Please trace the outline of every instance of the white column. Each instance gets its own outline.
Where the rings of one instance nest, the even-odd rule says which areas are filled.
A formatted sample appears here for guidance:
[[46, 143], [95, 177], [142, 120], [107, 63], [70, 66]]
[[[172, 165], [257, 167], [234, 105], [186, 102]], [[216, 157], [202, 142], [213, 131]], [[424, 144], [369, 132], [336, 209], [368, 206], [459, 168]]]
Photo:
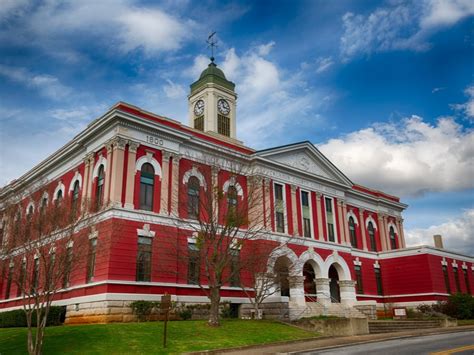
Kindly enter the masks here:
[[110, 201], [113, 206], [118, 207], [122, 207], [121, 199], [123, 186], [124, 155], [126, 145], [127, 141], [123, 138], [117, 137], [113, 142], [113, 159], [112, 168], [110, 174], [111, 179], [110, 188]]
[[324, 233], [322, 219], [321, 200], [321, 194], [317, 192], [316, 195], [316, 209], [317, 213], [318, 233], [318, 238], [320, 241], [324, 241]]
[[405, 248], [405, 241], [404, 237], [402, 219], [398, 218], [396, 220], [398, 232], [399, 247], [401, 248]]
[[170, 179], [169, 172], [169, 164], [171, 156], [170, 152], [162, 151], [162, 171], [161, 192], [161, 196], [160, 213], [167, 215], [169, 211], [168, 212], [169, 198], [168, 200], [169, 192], [169, 183]]
[[305, 306], [304, 285], [304, 281], [305, 277], [303, 276], [289, 276], [288, 279], [289, 279], [290, 297], [290, 303], [294, 306]]
[[325, 306], [329, 306], [331, 304], [330, 293], [330, 279], [328, 278], [318, 278], [316, 279], [315, 280], [316, 286], [317, 300], [318, 302]]
[[180, 215], [179, 214], [178, 208], [179, 198], [179, 188], [180, 184], [179, 179], [179, 166], [180, 156], [178, 155], [172, 155], [172, 180], [171, 203], [171, 215], [176, 216]]
[[135, 176], [136, 154], [139, 143], [130, 141], [128, 143], [128, 150], [127, 173], [126, 185], [125, 200], [125, 208], [132, 209], [134, 208], [134, 198]]
[[112, 160], [114, 159], [112, 158], [113, 152], [113, 146], [111, 142], [110, 142], [106, 145], [107, 153], [107, 165], [105, 173], [104, 192], [103, 202], [103, 206], [107, 206], [109, 204], [110, 198], [111, 175], [111, 174], [113, 167], [114, 169]]
[[382, 251], [384, 251], [388, 250], [386, 242], [386, 238], [385, 225], [384, 220], [381, 214], [379, 214], [378, 217], [378, 226], [379, 236], [381, 241]]
[[266, 226], [267, 230], [272, 230], [272, 221], [273, 219], [271, 201], [270, 196], [272, 187], [270, 183], [270, 179], [264, 178], [265, 200], [265, 210]]
[[341, 299], [341, 303], [348, 306], [353, 306], [356, 301], [356, 296], [355, 281], [351, 280], [340, 280], [338, 282], [340, 290]]
[[337, 210], [339, 223], [339, 231], [340, 235], [339, 236], [339, 240], [340, 244], [347, 244], [347, 239], [346, 241], [345, 234], [343, 221], [344, 215], [343, 217], [342, 206], [342, 201], [338, 200], [337, 203]]
[[344, 233], [346, 237], [346, 244], [351, 245], [349, 230], [349, 228], [347, 218], [347, 206], [345, 202], [343, 200], [342, 205], [342, 211], [343, 215], [341, 219], [343, 224], [344, 229]]
[[90, 204], [91, 199], [92, 195], [93, 175], [94, 166], [95, 164], [94, 153], [90, 153], [88, 156], [89, 169], [88, 174], [88, 181], [87, 188], [86, 197], [88, 201], [87, 203]]
[[364, 215], [364, 211], [363, 209], [359, 209], [359, 226], [361, 231], [361, 235], [363, 246], [363, 250], [368, 250], [366, 236], [365, 224]]

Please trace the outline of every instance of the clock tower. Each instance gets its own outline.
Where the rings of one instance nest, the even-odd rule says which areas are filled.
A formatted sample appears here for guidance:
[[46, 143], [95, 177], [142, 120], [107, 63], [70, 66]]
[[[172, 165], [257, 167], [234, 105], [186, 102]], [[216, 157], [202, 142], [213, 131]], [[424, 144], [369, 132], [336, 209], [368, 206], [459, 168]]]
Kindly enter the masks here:
[[208, 66], [201, 74], [198, 80], [190, 85], [191, 90], [188, 97], [189, 111], [189, 122], [190, 126], [203, 132], [214, 133], [234, 139], [236, 139], [236, 102], [237, 96], [234, 90], [236, 85], [231, 81], [227, 80], [222, 70], [218, 68], [212, 56], [211, 61]]

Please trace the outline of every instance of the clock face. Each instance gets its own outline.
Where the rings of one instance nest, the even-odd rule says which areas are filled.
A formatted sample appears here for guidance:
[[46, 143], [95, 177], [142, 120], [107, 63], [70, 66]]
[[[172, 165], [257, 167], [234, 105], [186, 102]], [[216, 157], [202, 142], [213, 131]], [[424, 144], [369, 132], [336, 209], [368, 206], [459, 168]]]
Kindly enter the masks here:
[[223, 99], [219, 99], [217, 103], [217, 107], [219, 112], [224, 115], [228, 115], [230, 112], [230, 107], [229, 103], [225, 100]]
[[204, 112], [204, 107], [205, 105], [203, 100], [199, 100], [195, 103], [194, 110], [194, 114], [197, 116], [201, 116]]

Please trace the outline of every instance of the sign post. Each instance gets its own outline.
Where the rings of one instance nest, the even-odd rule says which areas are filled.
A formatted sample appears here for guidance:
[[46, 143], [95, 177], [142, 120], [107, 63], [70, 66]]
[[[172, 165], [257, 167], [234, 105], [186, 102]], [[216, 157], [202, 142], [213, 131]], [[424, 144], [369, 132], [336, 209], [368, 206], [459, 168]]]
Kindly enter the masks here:
[[161, 302], [160, 307], [163, 312], [164, 310], [165, 315], [164, 326], [163, 347], [166, 348], [167, 338], [167, 325], [169, 313], [169, 311], [171, 307], [171, 295], [170, 295], [166, 293], [161, 297]]

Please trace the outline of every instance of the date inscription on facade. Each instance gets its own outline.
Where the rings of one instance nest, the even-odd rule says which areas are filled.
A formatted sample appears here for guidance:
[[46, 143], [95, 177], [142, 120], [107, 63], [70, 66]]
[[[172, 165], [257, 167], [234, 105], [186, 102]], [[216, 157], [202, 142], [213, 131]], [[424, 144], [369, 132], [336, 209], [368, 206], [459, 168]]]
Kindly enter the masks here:
[[159, 146], [163, 146], [164, 144], [164, 143], [163, 139], [159, 138], [154, 136], [146, 135], [146, 139], [147, 143], [148, 143]]

